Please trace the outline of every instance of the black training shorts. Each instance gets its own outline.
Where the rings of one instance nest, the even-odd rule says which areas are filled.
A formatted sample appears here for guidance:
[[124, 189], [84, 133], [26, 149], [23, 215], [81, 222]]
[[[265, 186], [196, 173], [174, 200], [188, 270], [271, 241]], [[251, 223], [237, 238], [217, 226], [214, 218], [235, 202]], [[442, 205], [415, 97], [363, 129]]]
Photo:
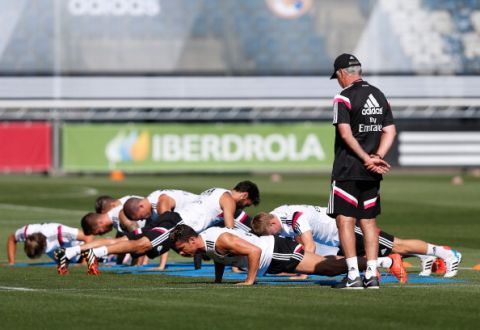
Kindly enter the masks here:
[[167, 212], [160, 215], [158, 219], [146, 226], [142, 229], [138, 229], [133, 232], [125, 234], [129, 240], [137, 240], [147, 236], [152, 245], [152, 249], [145, 254], [152, 259], [166, 252], [170, 249], [171, 244], [169, 237], [170, 232], [177, 224], [181, 224], [182, 220], [178, 213], [172, 212]]
[[334, 181], [333, 180], [328, 204], [327, 213], [329, 216], [334, 218], [338, 215], [341, 215], [358, 219], [372, 219], [381, 213], [379, 188], [380, 190], [380, 181]]
[[282, 272], [286, 272], [293, 273], [298, 265], [302, 261], [304, 254], [304, 249], [302, 245], [293, 240], [277, 236], [274, 236], [274, 247], [272, 260], [266, 272], [272, 274], [277, 274]]

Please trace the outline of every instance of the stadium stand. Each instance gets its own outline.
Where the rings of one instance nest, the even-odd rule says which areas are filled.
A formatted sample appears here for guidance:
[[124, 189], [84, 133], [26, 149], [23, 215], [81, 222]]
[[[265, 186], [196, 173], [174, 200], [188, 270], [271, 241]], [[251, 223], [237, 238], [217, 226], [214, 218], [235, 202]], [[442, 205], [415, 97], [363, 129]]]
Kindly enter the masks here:
[[331, 98], [339, 91], [336, 83], [329, 80], [333, 59], [341, 52], [354, 52], [362, 60], [367, 80], [383, 89], [390, 100], [401, 128], [425, 129], [427, 123], [443, 130], [452, 120], [458, 130], [478, 130], [480, 115], [480, 77], [480, 0], [359, 0], [335, 0], [315, 1], [309, 10], [293, 18], [280, 15], [273, 10], [270, 1], [248, 0], [175, 0], [97, 0], [35, 1], [20, 0], [0, 2], [0, 10], [9, 14], [0, 23], [0, 114], [3, 121], [51, 121], [58, 130], [62, 122], [179, 122], [240, 121], [244, 122], [331, 121]]
[[[375, 74], [475, 74], [479, 73], [480, 11], [479, 1], [369, 0], [314, 1], [312, 8], [302, 16], [292, 19], [277, 16], [267, 5], [268, 1], [201, 0], [197, 1], [126, 0], [71, 0], [59, 2], [48, 0], [37, 2], [20, 0], [1, 2], [0, 9], [11, 14], [2, 24], [0, 50], [0, 73], [9, 75], [54, 74], [129, 74], [136, 75], [151, 74], [278, 75], [328, 75], [332, 61], [338, 52], [368, 49], [374, 62], [382, 62], [375, 70]], [[362, 45], [363, 34], [370, 36], [368, 45]], [[388, 57], [389, 61], [381, 61], [382, 56]]]

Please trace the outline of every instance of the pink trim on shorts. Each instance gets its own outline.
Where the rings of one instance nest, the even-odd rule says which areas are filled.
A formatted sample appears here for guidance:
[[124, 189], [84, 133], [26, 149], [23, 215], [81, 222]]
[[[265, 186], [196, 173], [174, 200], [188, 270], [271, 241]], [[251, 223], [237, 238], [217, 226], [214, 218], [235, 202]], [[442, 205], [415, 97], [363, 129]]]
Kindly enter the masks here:
[[333, 190], [334, 194], [338, 196], [350, 204], [356, 207], [358, 207], [358, 202], [356, 198], [349, 194], [345, 191], [335, 186], [334, 185]]
[[377, 203], [378, 196], [374, 198], [366, 201], [364, 201], [364, 209], [368, 209], [375, 206]]

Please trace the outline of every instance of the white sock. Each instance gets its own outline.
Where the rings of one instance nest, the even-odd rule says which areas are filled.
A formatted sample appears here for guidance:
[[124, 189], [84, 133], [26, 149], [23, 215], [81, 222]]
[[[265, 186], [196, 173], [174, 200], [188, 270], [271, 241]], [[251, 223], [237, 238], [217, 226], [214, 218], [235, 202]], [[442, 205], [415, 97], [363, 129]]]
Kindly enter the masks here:
[[352, 280], [353, 280], [361, 275], [359, 273], [357, 257], [352, 257], [346, 259], [348, 271], [348, 277]]
[[427, 254], [439, 257], [443, 259], [445, 259], [451, 256], [452, 254], [451, 250], [444, 248], [446, 247], [429, 244], [427, 244]]
[[106, 246], [100, 246], [102, 247], [94, 248], [93, 251], [94, 255], [98, 258], [101, 258], [107, 255], [108, 255], [108, 250]]
[[389, 257], [379, 257], [377, 260], [377, 267], [384, 268], [390, 268], [392, 266], [393, 262], [393, 260]]
[[424, 259], [428, 258], [432, 258], [432, 256], [428, 255], [415, 254], [413, 255], [423, 260]]
[[65, 254], [66, 258], [70, 260], [76, 256], [77, 256], [81, 253], [81, 249], [80, 245], [76, 245], [78, 246], [69, 247], [65, 249]]
[[367, 263], [367, 268], [365, 272], [365, 278], [368, 279], [369, 279], [374, 276], [377, 276], [377, 260], [368, 260]]

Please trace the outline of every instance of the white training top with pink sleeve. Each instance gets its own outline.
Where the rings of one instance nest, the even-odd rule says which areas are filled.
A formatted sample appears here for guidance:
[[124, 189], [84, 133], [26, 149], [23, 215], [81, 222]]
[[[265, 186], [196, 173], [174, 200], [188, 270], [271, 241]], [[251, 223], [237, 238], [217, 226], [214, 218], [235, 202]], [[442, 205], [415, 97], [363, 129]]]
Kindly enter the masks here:
[[216, 262], [227, 265], [242, 266], [246, 266], [245, 256], [227, 255], [220, 255], [216, 249], [216, 243], [218, 238], [225, 233], [229, 233], [238, 237], [256, 246], [262, 250], [257, 274], [260, 276], [266, 272], [272, 261], [275, 242], [273, 236], [262, 236], [260, 237], [250, 233], [247, 233], [242, 230], [217, 227], [210, 227], [198, 235], [201, 237], [205, 245], [206, 255], [212, 258]]
[[171, 198], [175, 201], [175, 208], [169, 211], [174, 211], [182, 208], [196, 200], [200, 196], [187, 191], [170, 189], [166, 189], [164, 190], [158, 190], [151, 193], [147, 197], [152, 206], [152, 211], [151, 220], [156, 220], [158, 217], [157, 206], [158, 200], [162, 195], [166, 195]]
[[54, 259], [53, 252], [61, 247], [69, 247], [78, 245], [82, 243], [77, 238], [79, 230], [75, 228], [70, 227], [57, 223], [44, 223], [40, 224], [28, 224], [15, 231], [15, 242], [24, 242], [28, 236], [37, 233], [41, 233], [46, 237], [47, 245], [45, 253], [51, 258]]
[[293, 237], [298, 236], [308, 231], [312, 232], [313, 239], [315, 243], [335, 248], [340, 246], [338, 231], [335, 220], [326, 214], [326, 209], [318, 206], [306, 205], [283, 205], [276, 208], [272, 211], [270, 213], [276, 216], [281, 220], [282, 230], [279, 235], [286, 237]]
[[192, 203], [185, 205], [185, 207], [180, 209], [175, 209], [175, 212], [179, 213], [185, 224], [193, 228], [198, 233], [212, 226], [214, 226], [223, 221], [223, 211], [220, 205], [220, 200], [224, 193], [232, 193], [228, 190], [220, 188], [212, 188], [201, 193]]

